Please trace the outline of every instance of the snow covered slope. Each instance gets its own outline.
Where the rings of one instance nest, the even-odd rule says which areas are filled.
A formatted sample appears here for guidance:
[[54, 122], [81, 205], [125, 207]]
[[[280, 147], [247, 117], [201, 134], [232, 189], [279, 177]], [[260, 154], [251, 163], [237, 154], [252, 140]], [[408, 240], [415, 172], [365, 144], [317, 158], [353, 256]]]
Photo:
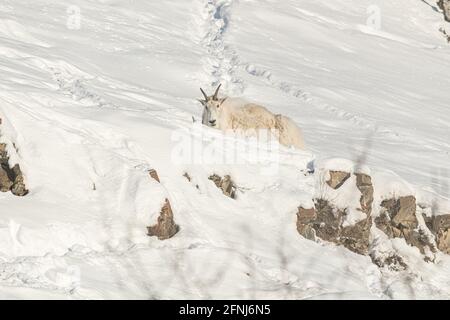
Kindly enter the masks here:
[[[9, 143], [11, 156], [21, 164], [31, 193], [24, 198], [5, 193], [0, 194], [0, 298], [317, 298], [423, 298], [448, 297], [450, 293], [450, 258], [442, 254], [434, 265], [415, 259], [414, 270], [389, 274], [381, 272], [368, 258], [333, 245], [323, 245], [303, 239], [295, 230], [296, 208], [314, 195], [314, 178], [305, 172], [314, 159], [339, 157], [361, 162], [377, 170], [394, 172], [420, 194], [436, 197], [442, 204], [449, 200], [450, 158], [448, 92], [450, 85], [450, 49], [438, 28], [444, 24], [441, 14], [420, 0], [334, 1], [302, 0], [194, 0], [164, 1], [100, 0], [49, 1], [1, 0], [0, 5], [0, 96], [1, 140]], [[303, 129], [308, 150], [302, 153], [281, 149], [282, 160], [275, 175], [265, 174], [244, 155], [237, 165], [179, 161], [173, 153], [183, 136], [203, 145], [195, 130], [210, 138], [218, 133], [212, 129], [199, 129], [191, 120], [201, 118], [199, 86], [210, 90], [222, 82], [224, 94], [237, 95], [265, 104], [270, 110], [290, 116]], [[174, 238], [163, 241], [146, 236], [146, 226], [154, 224], [165, 197], [170, 199], [180, 231]], [[212, 173], [231, 175], [240, 189], [236, 200], [225, 197], [208, 178]], [[157, 169], [161, 185], [149, 178], [148, 169]], [[190, 182], [182, 175], [186, 172], [193, 178]]]

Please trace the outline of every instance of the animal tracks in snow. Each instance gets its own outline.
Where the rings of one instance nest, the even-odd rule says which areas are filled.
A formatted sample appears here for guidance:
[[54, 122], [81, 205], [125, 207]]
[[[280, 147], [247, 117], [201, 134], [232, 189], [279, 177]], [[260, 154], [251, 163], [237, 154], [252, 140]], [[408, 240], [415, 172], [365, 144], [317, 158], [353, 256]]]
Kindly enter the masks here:
[[231, 45], [225, 42], [226, 32], [230, 26], [231, 16], [232, 0], [208, 0], [206, 4], [202, 6], [203, 10], [201, 15], [203, 18], [200, 28], [203, 32], [201, 43], [206, 48], [208, 55], [204, 60], [205, 69], [212, 77], [211, 87], [217, 86], [219, 83], [223, 83], [230, 93], [237, 94], [242, 94], [245, 87], [243, 79], [239, 78], [238, 71], [241, 70], [252, 76], [259, 78], [268, 85], [286, 94], [298, 99], [318, 109], [329, 113], [343, 120], [348, 121], [358, 126], [372, 131], [382, 135], [387, 135], [399, 140], [403, 140], [407, 138], [392, 130], [384, 127], [359, 115], [344, 110], [324, 102], [303, 89], [296, 84], [290, 83], [277, 78], [270, 70], [258, 67], [256, 63], [246, 62], [241, 60], [237, 52], [233, 49]]
[[318, 109], [334, 115], [343, 120], [349, 121], [358, 126], [367, 129], [369, 129], [380, 134], [387, 135], [400, 139], [400, 135], [396, 132], [381, 126], [374, 122], [370, 121], [363, 117], [341, 109], [319, 100], [319, 98], [315, 97], [310, 93], [305, 91], [296, 85], [277, 79], [270, 70], [260, 68], [253, 64], [249, 63], [240, 64], [241, 68], [251, 75], [260, 78], [270, 86], [275, 88], [295, 98], [300, 99], [304, 102]]
[[262, 79], [271, 86], [276, 88], [285, 93], [291, 95], [296, 98], [300, 98], [307, 102], [313, 101], [311, 95], [295, 85], [282, 81], [276, 80], [271, 71], [259, 68], [252, 64], [248, 63], [244, 63], [240, 65], [248, 74], [256, 77], [260, 77]]
[[229, 46], [225, 42], [224, 38], [230, 23], [230, 11], [233, 4], [233, 0], [208, 0], [206, 4], [201, 3], [202, 10], [201, 15], [204, 19], [199, 24], [202, 31], [201, 43], [206, 50], [208, 56], [204, 59], [205, 71], [212, 76], [212, 88], [222, 82], [229, 91], [236, 93], [242, 93], [244, 89], [242, 80], [235, 75], [238, 64], [238, 58], [236, 52]]

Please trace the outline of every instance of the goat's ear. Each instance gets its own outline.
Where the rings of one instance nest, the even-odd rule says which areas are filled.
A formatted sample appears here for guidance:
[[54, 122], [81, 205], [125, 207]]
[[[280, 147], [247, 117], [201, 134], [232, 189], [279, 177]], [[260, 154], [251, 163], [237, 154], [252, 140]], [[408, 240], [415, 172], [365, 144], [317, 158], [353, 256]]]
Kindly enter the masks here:
[[220, 100], [220, 105], [222, 105], [225, 101], [226, 99], [227, 101], [227, 97], [223, 98]]
[[197, 99], [204, 107], [206, 105], [206, 101], [205, 100]]

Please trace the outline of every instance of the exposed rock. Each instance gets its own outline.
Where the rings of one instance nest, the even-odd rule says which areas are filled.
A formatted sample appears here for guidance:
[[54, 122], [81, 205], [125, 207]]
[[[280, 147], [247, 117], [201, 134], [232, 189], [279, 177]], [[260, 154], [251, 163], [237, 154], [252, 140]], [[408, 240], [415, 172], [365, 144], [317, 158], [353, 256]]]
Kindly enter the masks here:
[[361, 209], [366, 215], [366, 219], [360, 221], [353, 225], [342, 228], [339, 241], [347, 248], [357, 253], [367, 255], [370, 242], [369, 240], [370, 236], [370, 229], [372, 224], [371, 211], [372, 213], [373, 196], [374, 190], [370, 176], [366, 174], [356, 173], [356, 185], [361, 194], [360, 201]]
[[[373, 199], [373, 188], [370, 175], [362, 174], [355, 174], [356, 178], [356, 185], [361, 195], [359, 199], [361, 206], [360, 210], [366, 214], [366, 218], [357, 222], [352, 225], [343, 226], [343, 223], [348, 213], [347, 210], [340, 210], [335, 207], [329, 201], [322, 199], [314, 199], [314, 208], [308, 209], [300, 207], [297, 214], [297, 229], [300, 234], [306, 238], [313, 240], [317, 237], [321, 239], [339, 244], [344, 246], [350, 250], [359, 254], [368, 255], [370, 230], [372, 223], [371, 215]], [[345, 183], [350, 177], [350, 173], [339, 171], [330, 171], [330, 180], [325, 182], [333, 189], [337, 189]]]
[[381, 204], [381, 207], [385, 208], [390, 220], [393, 226], [399, 229], [405, 229], [403, 228], [414, 229], [418, 227], [418, 221], [416, 217], [416, 200], [414, 196], [407, 196], [405, 197], [401, 197], [398, 199], [391, 198], [393, 199], [384, 200]]
[[298, 207], [297, 220], [297, 231], [304, 237], [309, 240], [315, 241], [316, 239], [316, 233], [313, 227], [310, 226], [309, 223], [316, 219], [315, 209], [314, 208], [306, 209], [302, 207]]
[[339, 243], [340, 243], [351, 251], [364, 255], [368, 255], [370, 240], [369, 242], [370, 235], [371, 219], [369, 216], [367, 219], [357, 222], [355, 225], [343, 227], [340, 233]]
[[[370, 176], [362, 173], [354, 173], [356, 179], [349, 181], [356, 181], [357, 191], [347, 188], [338, 189], [351, 177], [350, 173], [342, 171], [329, 171], [330, 178], [325, 184], [336, 190], [330, 194], [319, 195], [314, 201], [314, 208], [299, 207], [297, 214], [297, 230], [304, 238], [315, 241], [320, 239], [342, 245], [353, 252], [367, 256], [371, 247], [370, 256], [375, 264], [381, 267], [387, 267], [391, 270], [403, 270], [408, 267], [402, 257], [395, 252], [391, 252], [380, 254], [376, 254], [376, 243], [370, 243], [370, 230], [374, 221], [377, 228], [384, 232], [390, 238], [403, 238], [407, 244], [417, 247], [423, 255], [426, 262], [434, 261], [434, 254], [438, 249], [445, 253], [450, 254], [450, 214], [430, 217], [424, 216], [425, 226], [417, 218], [416, 198], [412, 195], [384, 200], [379, 205], [381, 209], [379, 216], [372, 220], [372, 214], [374, 199], [374, 187]], [[355, 192], [355, 197], [359, 197], [360, 208], [338, 208], [342, 191], [344, 197], [349, 197]], [[353, 215], [355, 209], [365, 213], [365, 218]], [[219, 187], [221, 181], [219, 176], [211, 177]]]
[[9, 159], [6, 150], [6, 144], [2, 143], [0, 143], [0, 191], [3, 192], [8, 192], [11, 188], [13, 184], [8, 174], [9, 165], [8, 162]]
[[337, 242], [344, 213], [341, 211], [333, 208], [328, 201], [321, 199], [317, 199], [315, 203], [315, 209], [316, 215], [315, 219], [310, 222], [311, 226], [316, 230], [316, 235], [320, 238], [324, 240], [333, 242], [337, 243]]
[[418, 229], [418, 221], [416, 215], [416, 200], [414, 196], [407, 196], [396, 199], [391, 199], [385, 200], [380, 204], [385, 210], [375, 220], [376, 226], [386, 234], [390, 238], [404, 238], [407, 243], [418, 248], [421, 253], [425, 253], [425, 248], [428, 247], [432, 252], [436, 251], [435, 245], [428, 237], [423, 230]]
[[213, 181], [216, 185], [216, 186], [220, 188], [222, 178], [218, 175], [216, 174], [210, 175], [208, 179]]
[[7, 147], [5, 143], [0, 143], [0, 192], [6, 192], [11, 191], [14, 195], [19, 196], [25, 196], [28, 192], [25, 185], [23, 175], [19, 165], [17, 163], [11, 170], [9, 163], [9, 157], [6, 148]]
[[392, 212], [391, 216], [392, 220], [397, 226], [402, 227], [400, 226], [406, 227], [412, 229], [416, 228], [418, 225], [418, 221], [416, 215], [416, 200], [414, 196], [408, 196], [404, 197], [401, 197], [395, 202], [394, 207], [392, 207], [390, 212]]
[[151, 169], [147, 172], [149, 172], [150, 177], [157, 181], [157, 182], [161, 182], [160, 181], [157, 171], [155, 169]]
[[2, 192], [6, 192], [10, 191], [12, 186], [13, 186], [13, 182], [10, 179], [6, 170], [5, 171], [1, 165], [0, 167], [0, 191]]
[[[159, 240], [163, 240], [168, 239], [172, 237], [179, 231], [179, 227], [174, 221], [174, 217], [172, 209], [169, 201], [166, 197], [163, 207], [161, 209], [160, 214], [157, 220], [157, 224], [149, 227], [147, 227], [149, 237], [150, 236], [156, 236]], [[154, 169], [149, 169], [149, 176], [158, 182], [160, 181], [157, 171]]]
[[157, 224], [153, 226], [147, 227], [149, 236], [157, 236], [159, 240], [163, 240], [168, 239], [172, 237], [179, 231], [179, 227], [175, 223], [173, 217], [173, 212], [169, 200], [165, 198], [165, 202], [162, 208], [159, 216], [157, 222]]
[[316, 233], [314, 228], [310, 226], [311, 225], [297, 223], [297, 230], [299, 233], [300, 234], [307, 239], [312, 241], [316, 241]]
[[450, 233], [448, 229], [444, 229], [446, 230], [440, 230], [436, 236], [436, 238], [438, 249], [447, 254], [450, 254]]
[[[191, 176], [186, 172], [183, 174], [183, 178], [184, 176], [188, 181], [189, 182], [193, 182], [193, 180]], [[195, 188], [199, 190], [200, 190], [200, 188], [198, 184], [195, 184]]]
[[305, 224], [310, 222], [316, 219], [316, 216], [315, 209], [313, 208], [306, 209], [302, 207], [300, 207], [298, 208], [297, 219], [297, 223]]
[[444, 17], [446, 21], [450, 22], [450, 0], [439, 0], [437, 3], [437, 4], [442, 11], [443, 11]]
[[28, 192], [25, 185], [23, 175], [21, 171], [20, 167], [17, 163], [13, 168], [12, 171], [14, 179], [14, 182], [12, 186], [11, 191], [14, 195], [19, 196], [24, 196], [29, 193]]
[[446, 215], [433, 216], [432, 221], [432, 226], [430, 229], [436, 233], [441, 230], [445, 230], [450, 228], [450, 214], [446, 214]]
[[231, 178], [229, 175], [225, 175], [223, 178], [218, 175], [214, 174], [209, 177], [209, 180], [212, 180], [215, 184], [216, 186], [222, 190], [223, 194], [233, 199], [237, 198], [236, 197], [236, 187]]
[[398, 230], [399, 231], [395, 231], [396, 236], [400, 236], [400, 230], [397, 229], [391, 225], [391, 220], [389, 216], [386, 212], [384, 212], [374, 219], [376, 227], [383, 231], [389, 238], [393, 238], [394, 237], [394, 230]]
[[333, 207], [328, 201], [321, 199], [317, 199], [315, 203], [315, 208], [307, 209], [300, 207], [297, 214], [297, 230], [301, 235], [310, 240], [315, 240], [316, 236], [321, 239], [343, 245], [350, 250], [359, 254], [368, 254], [369, 240], [371, 221], [370, 217], [355, 224], [356, 225], [342, 227], [342, 223], [344, 218], [347, 213]]
[[0, 143], [0, 165], [8, 164], [8, 162], [9, 158], [6, 149], [6, 144], [4, 143]]
[[326, 181], [326, 182], [331, 188], [336, 189], [337, 189], [342, 186], [345, 182], [350, 176], [350, 173], [341, 171], [332, 171], [330, 170], [329, 172], [330, 176], [330, 180]]
[[385, 267], [392, 271], [400, 271], [405, 270], [407, 269], [407, 265], [404, 261], [402, 257], [397, 254], [393, 252], [391, 252], [391, 253], [383, 255], [376, 255], [372, 253], [370, 255], [371, 258], [373, 263], [377, 265], [378, 267], [383, 268]]
[[450, 214], [445, 214], [447, 215], [442, 215], [430, 217], [424, 217], [427, 226], [431, 231], [434, 235], [436, 239], [437, 248], [441, 251], [445, 253], [450, 254]]
[[374, 189], [372, 183], [371, 178], [369, 175], [358, 173], [355, 174], [356, 178], [356, 185], [359, 190], [362, 194], [360, 199], [361, 209], [366, 215], [370, 215], [372, 210], [372, 206], [374, 198], [373, 197]]
[[[306, 238], [312, 240], [317, 236], [322, 239], [328, 241], [335, 242], [339, 232], [341, 214], [339, 213], [335, 216], [333, 212], [333, 209], [326, 200], [319, 199], [315, 204], [315, 208], [306, 209], [302, 207], [298, 207], [297, 218], [297, 229], [300, 234]], [[314, 230], [314, 237], [311, 236], [311, 229]]]
[[190, 176], [186, 171], [183, 175], [190, 183], [192, 179]]

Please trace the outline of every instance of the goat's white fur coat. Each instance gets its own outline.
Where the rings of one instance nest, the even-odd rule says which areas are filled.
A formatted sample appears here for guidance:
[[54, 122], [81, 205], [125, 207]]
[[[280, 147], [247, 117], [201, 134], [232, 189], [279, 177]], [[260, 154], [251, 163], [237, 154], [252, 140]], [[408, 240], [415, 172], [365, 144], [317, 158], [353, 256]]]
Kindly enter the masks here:
[[289, 118], [279, 114], [275, 115], [264, 107], [253, 103], [248, 103], [241, 99], [235, 98], [226, 98], [222, 99], [210, 99], [205, 103], [204, 118], [207, 117], [209, 121], [203, 122], [210, 126], [215, 127], [223, 131], [232, 130], [236, 131], [241, 130], [241, 131], [265, 129], [274, 130], [280, 143], [287, 146], [293, 146], [299, 149], [304, 149], [305, 146], [301, 129]]

